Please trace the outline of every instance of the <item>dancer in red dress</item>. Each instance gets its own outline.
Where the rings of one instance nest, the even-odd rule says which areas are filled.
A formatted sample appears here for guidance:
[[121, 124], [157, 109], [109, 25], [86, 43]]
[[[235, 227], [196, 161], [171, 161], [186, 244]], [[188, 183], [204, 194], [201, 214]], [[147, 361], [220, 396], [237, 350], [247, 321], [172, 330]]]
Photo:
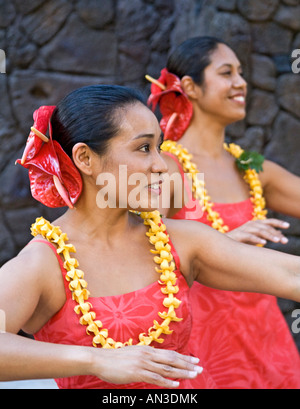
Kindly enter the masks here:
[[[56, 207], [68, 205], [69, 209], [52, 224], [40, 216], [31, 227], [34, 238], [16, 257], [1, 268], [0, 309], [6, 314], [6, 333], [0, 333], [0, 381], [39, 378], [55, 378], [61, 388], [185, 388], [215, 388], [216, 384], [207, 370], [199, 366], [199, 358], [194, 356], [188, 343], [191, 327], [189, 288], [194, 281], [222, 290], [245, 291], [257, 291], [300, 301], [300, 258], [265, 249], [260, 249], [236, 242], [200, 223], [172, 220], [163, 223], [156, 209], [161, 192], [162, 175], [168, 170], [160, 153], [161, 131], [157, 119], [136, 91], [122, 87], [101, 85], [82, 88], [71, 93], [55, 107], [42, 107], [34, 113], [34, 122], [23, 156], [18, 162], [29, 170], [32, 195], [47, 206]], [[127, 168], [127, 194], [120, 190], [124, 185], [124, 178], [120, 171], [121, 164]], [[35, 335], [36, 341], [17, 335], [20, 329]], [[138, 193], [131, 179], [139, 174]], [[49, 136], [45, 135], [49, 125]]]
[[[211, 226], [238, 241], [256, 245], [264, 245], [268, 241], [287, 243], [286, 239], [280, 230], [287, 227], [281, 220], [267, 219], [265, 205], [276, 211], [299, 217], [300, 179], [278, 166], [253, 153], [245, 152], [236, 145], [224, 146], [226, 126], [245, 117], [245, 105], [247, 90], [240, 63], [234, 52], [220, 40], [209, 37], [197, 37], [186, 41], [170, 55], [167, 66], [158, 80], [150, 79], [153, 83], [149, 100], [154, 109], [158, 103], [162, 114], [161, 125], [167, 140], [162, 146], [169, 168], [169, 175], [179, 172], [185, 183], [186, 204], [180, 209], [174, 203], [174, 196], [182, 193], [180, 188], [171, 192], [171, 209], [160, 209], [163, 214], [176, 219], [194, 220]], [[191, 292], [191, 300], [193, 312], [193, 328], [190, 344], [194, 353], [202, 359], [219, 388], [300, 388], [300, 361], [299, 354], [285, 320], [279, 308], [275, 297], [251, 293], [222, 292], [194, 283]], [[204, 174], [204, 183], [199, 188], [189, 184], [183, 174], [191, 171]], [[240, 161], [253, 160], [253, 169]], [[237, 165], [243, 165], [243, 170], [238, 170]], [[245, 171], [249, 176], [245, 178]]]
[[[151, 328], [153, 321], [154, 311], [159, 311], [161, 307], [161, 287], [157, 281], [142, 289], [121, 295], [89, 298], [92, 303], [97, 316], [103, 317], [102, 321], [105, 328], [109, 328], [113, 338], [125, 343], [129, 338], [138, 339], [139, 334], [143, 328]], [[51, 318], [41, 330], [35, 334], [35, 339], [46, 342], [57, 343], [63, 343], [69, 345], [80, 345], [91, 346], [84, 327], [78, 325], [78, 318], [74, 312], [75, 303], [72, 299], [72, 295], [68, 287], [68, 283], [64, 280], [67, 300], [63, 307], [55, 316]], [[165, 341], [162, 345], [165, 349], [176, 351], [187, 356], [191, 355], [189, 349], [189, 337], [191, 332], [192, 322], [189, 299], [189, 288], [184, 277], [180, 272], [180, 259], [172, 245], [172, 253], [177, 267], [175, 271], [178, 278], [179, 291], [178, 296], [182, 302], [177, 313], [183, 320], [178, 323], [170, 325], [170, 329], [174, 331], [172, 336], [165, 337]], [[158, 386], [143, 382], [120, 385], [113, 385], [92, 376], [78, 376], [69, 378], [55, 379], [60, 389], [68, 389], [156, 389]], [[183, 379], [180, 385], [180, 389], [215, 389], [216, 385], [205, 369], [196, 379]], [[63, 277], [65, 277], [66, 272], [54, 246], [46, 242], [53, 250], [60, 264]], [[68, 330], [70, 325], [77, 329], [76, 333]]]

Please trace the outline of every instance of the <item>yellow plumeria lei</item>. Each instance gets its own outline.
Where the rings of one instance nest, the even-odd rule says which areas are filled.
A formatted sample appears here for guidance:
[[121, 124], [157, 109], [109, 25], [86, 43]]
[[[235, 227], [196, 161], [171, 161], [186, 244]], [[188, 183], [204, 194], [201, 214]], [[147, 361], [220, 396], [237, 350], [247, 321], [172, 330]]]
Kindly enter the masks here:
[[[257, 171], [254, 169], [248, 168], [250, 169], [245, 170], [244, 180], [249, 184], [250, 188], [250, 192], [251, 200], [253, 204], [253, 220], [261, 220], [265, 219], [267, 214], [265, 197], [264, 199], [263, 195], [263, 191], [261, 183], [259, 179]], [[237, 159], [243, 154], [244, 150], [236, 144], [231, 143], [230, 145], [224, 144], [224, 148], [230, 153]]]
[[[192, 192], [194, 196], [200, 203], [204, 212], [207, 214], [207, 218], [211, 223], [212, 227], [220, 232], [225, 233], [230, 229], [225, 225], [223, 220], [220, 216], [219, 213], [213, 210], [213, 203], [211, 202], [206, 190], [204, 181], [197, 178], [197, 173], [199, 173], [195, 164], [191, 161], [192, 156], [182, 145], [178, 144], [175, 141], [165, 140], [161, 146], [161, 150], [167, 152], [171, 153], [177, 157], [185, 172], [187, 172], [188, 176], [192, 178]], [[244, 180], [250, 185], [250, 194], [253, 205], [253, 220], [264, 219], [267, 213], [265, 209], [266, 204], [263, 195], [263, 190], [257, 173], [255, 169], [247, 169], [245, 171]], [[224, 144], [224, 149], [231, 153], [235, 158], [239, 158], [244, 151], [237, 144], [229, 144], [231, 145]]]
[[[66, 234], [62, 232], [58, 226], [53, 226], [41, 216], [31, 227], [31, 232], [33, 236], [41, 235], [51, 243], [55, 244], [57, 248], [57, 253], [63, 257], [64, 261], [64, 267], [67, 271], [65, 278], [69, 283], [69, 288], [72, 293], [72, 297], [78, 304], [74, 309], [77, 315], [81, 315], [79, 323], [87, 326], [86, 330], [87, 334], [93, 336], [93, 347], [99, 346], [112, 349], [132, 345], [133, 340], [131, 339], [124, 343], [116, 341], [109, 337], [108, 330], [103, 328], [102, 322], [96, 319], [96, 314], [92, 310], [92, 304], [87, 300], [90, 294], [87, 288], [87, 283], [84, 279], [84, 272], [77, 268], [80, 266], [77, 260], [69, 255], [77, 250], [72, 244], [66, 244], [68, 238]], [[146, 234], [149, 238], [150, 243], [156, 248], [150, 250], [155, 256], [153, 261], [160, 266], [154, 268], [160, 275], [159, 284], [165, 286], [161, 288], [162, 293], [167, 296], [163, 301], [163, 305], [169, 311], [158, 312], [158, 316], [163, 320], [160, 324], [154, 319], [153, 326], [149, 328], [147, 334], [142, 332], [139, 336], [139, 341], [137, 345], [149, 345], [154, 341], [159, 343], [163, 343], [164, 339], [160, 338], [161, 334], [171, 334], [173, 331], [169, 329], [169, 324], [173, 321], [177, 322], [183, 319], [176, 317], [176, 310], [182, 302], [174, 296], [180, 291], [176, 283], [178, 278], [174, 272], [175, 268], [168, 235], [165, 233], [166, 227], [161, 221], [160, 215], [158, 211], [152, 212], [143, 212], [139, 214], [144, 220], [144, 224], [149, 226], [149, 230]]]

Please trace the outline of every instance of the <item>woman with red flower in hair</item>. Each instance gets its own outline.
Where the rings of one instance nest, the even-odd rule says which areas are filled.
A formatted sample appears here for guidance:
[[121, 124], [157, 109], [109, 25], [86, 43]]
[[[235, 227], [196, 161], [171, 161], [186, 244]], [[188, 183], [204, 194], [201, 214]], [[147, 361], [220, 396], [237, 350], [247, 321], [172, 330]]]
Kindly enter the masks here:
[[[258, 153], [245, 151], [236, 144], [225, 144], [225, 131], [227, 126], [244, 118], [246, 113], [247, 84], [243, 76], [241, 64], [233, 50], [221, 40], [211, 37], [196, 37], [185, 41], [170, 54], [166, 68], [161, 71], [161, 77], [157, 80], [147, 77], [152, 82], [151, 93], [148, 101], [154, 111], [158, 105], [162, 117], [160, 122], [165, 140], [162, 147], [169, 169], [169, 176], [179, 173], [185, 181], [183, 205], [178, 206], [174, 198], [182, 195], [182, 186], [171, 185], [171, 207], [161, 209], [161, 214], [174, 219], [194, 220], [208, 225], [237, 241], [263, 247], [268, 241], [286, 244], [287, 239], [280, 230], [289, 226], [281, 220], [267, 218], [266, 206], [272, 210], [296, 217], [300, 217], [299, 203], [300, 199], [300, 179], [276, 164], [266, 160]], [[274, 297], [263, 295], [217, 291], [195, 283], [192, 288], [193, 328], [190, 344], [195, 354], [201, 357], [220, 388], [300, 388], [300, 362], [299, 355], [287, 325]], [[198, 177], [204, 174], [204, 181]]]
[[[66, 212], [52, 223], [39, 216], [32, 225], [31, 232], [34, 237], [20, 253], [0, 269], [0, 307], [0, 381], [23, 379], [54, 378], [61, 389], [146, 389], [169, 388], [194, 389], [215, 389], [216, 385], [212, 377], [190, 350], [189, 341], [192, 324], [189, 297], [190, 287], [194, 281], [223, 290], [264, 292], [300, 301], [300, 258], [265, 249], [260, 249], [237, 242], [200, 223], [167, 219], [165, 224], [157, 210], [163, 176], [168, 170], [160, 152], [162, 136], [158, 121], [137, 91], [125, 87], [98, 85], [75, 90], [54, 107], [42, 107], [34, 113], [34, 122], [23, 156], [18, 162], [29, 171], [31, 189], [33, 196], [47, 206], [55, 207], [68, 206]], [[114, 195], [105, 206], [99, 206], [98, 195], [104, 191], [103, 197]], [[17, 335], [20, 329], [34, 336], [34, 340]], [[139, 187], [136, 202], [130, 200]], [[119, 170], [127, 168], [127, 179]], [[139, 178], [135, 186], [132, 181], [138, 174]], [[126, 195], [120, 193], [125, 184]]]

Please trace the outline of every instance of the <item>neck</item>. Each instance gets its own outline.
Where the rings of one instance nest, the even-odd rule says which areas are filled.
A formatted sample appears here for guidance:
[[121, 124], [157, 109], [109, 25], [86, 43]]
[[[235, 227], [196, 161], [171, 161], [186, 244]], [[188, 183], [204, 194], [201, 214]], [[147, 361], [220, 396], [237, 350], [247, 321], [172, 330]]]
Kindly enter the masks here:
[[209, 156], [213, 158], [217, 158], [223, 155], [224, 153], [223, 145], [225, 140], [225, 126], [216, 121], [211, 118], [208, 118], [204, 115], [200, 115], [196, 114], [198, 115], [194, 115], [188, 128], [184, 135], [179, 142], [182, 146], [186, 148], [195, 155], [202, 155]]
[[111, 242], [127, 233], [130, 223], [128, 209], [110, 208], [100, 209], [96, 203], [96, 199], [90, 198], [88, 194], [84, 194], [78, 201], [75, 206], [76, 209], [68, 210], [63, 217], [63, 222], [67, 232], [70, 232], [70, 235], [75, 234], [80, 234], [82, 240], [89, 242], [96, 240]]

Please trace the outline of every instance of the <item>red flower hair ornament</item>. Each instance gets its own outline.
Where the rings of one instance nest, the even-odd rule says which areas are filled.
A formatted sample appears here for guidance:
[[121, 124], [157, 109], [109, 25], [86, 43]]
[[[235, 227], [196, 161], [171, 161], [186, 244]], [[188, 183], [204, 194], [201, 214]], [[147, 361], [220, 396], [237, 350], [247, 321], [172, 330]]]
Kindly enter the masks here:
[[[34, 124], [31, 129], [22, 158], [15, 161], [29, 170], [29, 175], [31, 192], [33, 197], [48, 207], [55, 208], [67, 206], [72, 209], [81, 193], [82, 189], [82, 181], [80, 173], [70, 158], [64, 151], [58, 142], [52, 139], [52, 131], [50, 119], [56, 106], [42, 106], [33, 113]], [[49, 138], [45, 135], [49, 126]]]
[[175, 75], [171, 73], [165, 68], [161, 71], [161, 75], [158, 80], [156, 80], [146, 74], [146, 79], [152, 82], [151, 89], [151, 94], [148, 100], [148, 105], [152, 105], [152, 109], [154, 112], [158, 103], [162, 116], [160, 123], [161, 128], [164, 133], [164, 139], [167, 139], [177, 141], [181, 138], [188, 127], [193, 114], [193, 107], [187, 96], [184, 92], [181, 87], [180, 79]]

